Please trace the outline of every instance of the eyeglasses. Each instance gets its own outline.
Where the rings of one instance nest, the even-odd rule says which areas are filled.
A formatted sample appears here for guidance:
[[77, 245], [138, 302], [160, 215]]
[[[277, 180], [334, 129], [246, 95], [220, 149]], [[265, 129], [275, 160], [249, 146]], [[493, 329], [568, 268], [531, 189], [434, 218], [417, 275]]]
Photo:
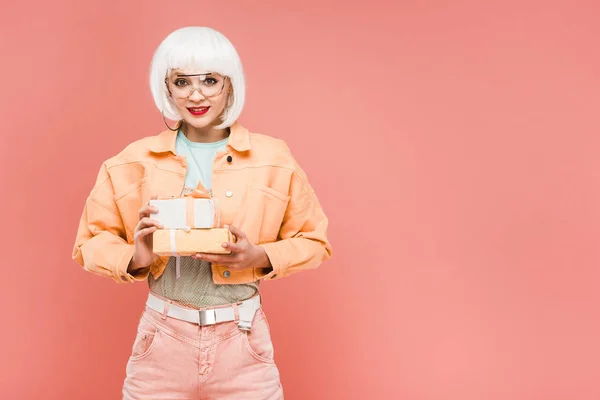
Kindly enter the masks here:
[[169, 93], [180, 99], [188, 99], [196, 89], [206, 98], [218, 96], [223, 90], [227, 76], [223, 76], [217, 73], [203, 73], [201, 74], [176, 74], [172, 81], [165, 77], [165, 80]]

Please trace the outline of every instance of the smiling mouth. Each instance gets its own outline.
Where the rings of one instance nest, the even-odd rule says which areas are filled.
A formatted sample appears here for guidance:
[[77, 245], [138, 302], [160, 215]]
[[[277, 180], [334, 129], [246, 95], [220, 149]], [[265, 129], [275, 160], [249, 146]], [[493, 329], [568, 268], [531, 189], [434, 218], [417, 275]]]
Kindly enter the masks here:
[[192, 115], [197, 116], [206, 114], [210, 108], [211, 107], [188, 107], [187, 109]]

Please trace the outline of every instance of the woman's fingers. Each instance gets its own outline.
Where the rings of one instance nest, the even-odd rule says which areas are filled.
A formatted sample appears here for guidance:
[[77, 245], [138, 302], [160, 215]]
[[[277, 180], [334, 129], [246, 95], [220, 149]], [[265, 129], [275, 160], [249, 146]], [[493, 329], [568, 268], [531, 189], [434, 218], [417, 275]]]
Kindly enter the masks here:
[[143, 238], [151, 233], [152, 233], [157, 230], [156, 226], [152, 226], [137, 231], [134, 235], [134, 240], [138, 240]]
[[151, 213], [155, 213], [158, 212], [158, 208], [155, 207], [148, 204], [147, 204], [139, 210], [138, 215], [139, 219], [141, 219], [145, 217], [149, 217]]
[[228, 242], [224, 242], [222, 245], [222, 247], [235, 253], [242, 252], [245, 248], [245, 246], [241, 243]]
[[240, 229], [232, 225], [228, 225], [230, 226], [226, 226], [234, 235], [238, 240], [239, 241], [246, 240], [247, 238], [245, 233]]
[[229, 265], [233, 262], [237, 261], [237, 255], [233, 254], [229, 255], [211, 254], [205, 253], [196, 253], [191, 257], [198, 259], [220, 265]]
[[[150, 206], [149, 202], [141, 208], [138, 213], [139, 221], [134, 231], [134, 241], [138, 242], [141, 239], [154, 232], [158, 228], [163, 228], [163, 225], [154, 219], [150, 218], [151, 213], [156, 213], [159, 209], [151, 205]], [[157, 199], [159, 197], [156, 195], [151, 196], [151, 200]]]
[[[145, 217], [147, 217], [153, 212], [158, 212], [158, 208], [155, 207], [150, 205], [149, 202], [141, 208], [138, 213], [138, 216], [140, 220]], [[151, 200], [155, 200], [159, 197], [157, 195], [153, 195], [152, 197], [151, 195]]]
[[140, 230], [149, 227], [154, 226], [154, 227], [162, 229], [163, 225], [156, 220], [152, 219], [148, 217], [143, 217], [139, 222], [136, 228], [136, 230]]

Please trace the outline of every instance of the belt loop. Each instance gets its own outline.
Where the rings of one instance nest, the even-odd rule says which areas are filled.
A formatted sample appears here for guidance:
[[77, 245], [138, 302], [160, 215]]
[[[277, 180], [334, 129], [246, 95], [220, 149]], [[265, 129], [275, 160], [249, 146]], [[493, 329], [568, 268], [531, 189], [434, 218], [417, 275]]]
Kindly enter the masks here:
[[168, 313], [170, 306], [171, 303], [170, 300], [165, 300], [165, 303], [163, 312], [161, 316], [162, 319], [165, 320], [167, 319]]
[[252, 326], [253, 318], [255, 312], [253, 303], [252, 299], [246, 299], [239, 307], [239, 315], [238, 328], [245, 331], [250, 331]]
[[233, 306], [234, 310], [234, 322], [237, 323], [238, 323], [240, 318], [239, 317], [239, 307], [237, 303], [236, 302]]

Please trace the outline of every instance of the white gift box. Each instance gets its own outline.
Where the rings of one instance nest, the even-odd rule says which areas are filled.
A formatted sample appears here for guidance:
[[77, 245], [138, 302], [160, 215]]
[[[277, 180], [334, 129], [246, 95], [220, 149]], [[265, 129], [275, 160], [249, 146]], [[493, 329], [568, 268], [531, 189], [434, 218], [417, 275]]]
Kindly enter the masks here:
[[218, 227], [219, 223], [218, 218], [218, 211], [212, 199], [188, 197], [159, 200], [150, 200], [150, 204], [159, 210], [155, 213], [151, 213], [151, 218], [156, 220], [164, 226], [164, 229], [182, 229], [186, 230], [193, 229], [202, 229]]

